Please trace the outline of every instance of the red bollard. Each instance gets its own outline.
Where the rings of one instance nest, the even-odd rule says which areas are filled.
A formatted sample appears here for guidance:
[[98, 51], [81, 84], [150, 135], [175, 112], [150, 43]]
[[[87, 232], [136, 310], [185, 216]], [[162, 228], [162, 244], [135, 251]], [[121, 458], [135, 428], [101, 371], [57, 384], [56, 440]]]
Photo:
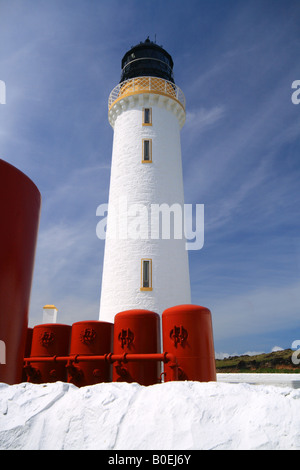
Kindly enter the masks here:
[[[165, 310], [162, 315], [163, 343], [163, 349], [177, 357], [178, 365], [178, 380], [188, 380], [204, 382], [211, 381], [216, 381], [215, 355], [214, 351], [212, 323], [210, 310], [204, 307], [193, 305], [179, 305]], [[164, 367], [165, 375], [165, 381], [170, 381], [172, 371], [167, 363]]]
[[31, 289], [41, 204], [40, 192], [33, 182], [23, 173], [5, 161], [0, 160], [0, 210], [1, 218], [0, 241], [0, 342], [5, 346], [5, 361], [0, 361], [0, 381], [11, 385], [22, 382], [23, 363], [26, 341], [28, 322], [28, 313]]
[[[95, 355], [99, 356], [112, 353], [113, 349], [113, 323], [98, 321], [81, 321], [73, 324], [72, 327], [70, 351], [70, 357], [78, 355], [90, 356]], [[112, 365], [105, 361], [80, 361], [71, 362], [67, 365], [68, 377], [68, 381], [79, 387], [104, 382], [111, 382], [112, 378]]]
[[[137, 310], [130, 310], [118, 313], [115, 317], [114, 330], [114, 355], [126, 353], [131, 354], [139, 354], [160, 353], [160, 318], [158, 314], [147, 310]], [[159, 382], [160, 372], [161, 367], [159, 361], [146, 361], [130, 362], [126, 363], [126, 358], [125, 361], [115, 362], [113, 365], [113, 381], [124, 382], [136, 382], [142, 385], [151, 385]]]
[[[69, 352], [71, 330], [71, 326], [62, 324], [42, 324], [34, 327], [33, 332], [31, 351], [30, 357], [47, 358], [57, 356], [68, 356]], [[34, 361], [31, 362], [29, 357], [29, 361], [25, 365], [25, 369], [28, 378], [27, 382], [38, 383], [44, 383], [60, 381], [66, 382], [67, 378], [66, 362], [56, 362], [55, 359], [36, 362]]]

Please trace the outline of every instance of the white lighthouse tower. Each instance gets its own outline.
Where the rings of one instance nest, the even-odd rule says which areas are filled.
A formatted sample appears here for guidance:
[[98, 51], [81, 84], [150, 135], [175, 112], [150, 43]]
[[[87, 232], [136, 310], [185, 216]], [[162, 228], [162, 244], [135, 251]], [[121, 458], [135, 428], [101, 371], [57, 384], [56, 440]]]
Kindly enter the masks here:
[[181, 90], [175, 85], [173, 77], [173, 61], [170, 55], [161, 47], [148, 39], [129, 50], [123, 57], [121, 81], [112, 91], [109, 98], [109, 121], [114, 131], [107, 223], [99, 320], [113, 322], [116, 314], [122, 311], [140, 308], [150, 310], [160, 314], [167, 308], [177, 305], [191, 303], [188, 255], [183, 227], [183, 215], [184, 197], [181, 152], [180, 131], [185, 121], [185, 99]]

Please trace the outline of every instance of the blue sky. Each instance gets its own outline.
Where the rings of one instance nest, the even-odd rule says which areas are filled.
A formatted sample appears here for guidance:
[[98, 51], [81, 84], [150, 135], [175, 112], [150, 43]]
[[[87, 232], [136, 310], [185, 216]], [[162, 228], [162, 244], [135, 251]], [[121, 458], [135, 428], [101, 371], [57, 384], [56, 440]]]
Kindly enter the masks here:
[[189, 252], [193, 302], [211, 308], [216, 353], [240, 354], [250, 351], [269, 351], [275, 346], [287, 348], [300, 337], [300, 242], [299, 238], [300, 176], [300, 107], [291, 102], [292, 82], [300, 79], [300, 5], [299, 1], [283, 0], [236, 1], [226, 0], [142, 0], [34, 0], [28, 1], [0, 0], [0, 79], [6, 83], [6, 105], [0, 105], [0, 157], [22, 170], [36, 183], [42, 195], [42, 209], [30, 308], [30, 327], [41, 322], [43, 305], [50, 303], [57, 305], [59, 322], [68, 324], [85, 319], [98, 319], [104, 243], [96, 237], [96, 208], [107, 201], [108, 195], [113, 132], [107, 120], [107, 102], [110, 91], [119, 83], [122, 56], [130, 47], [151, 36], [173, 56], [175, 81], [185, 94], [187, 105], [187, 118], [181, 134], [185, 196], [186, 203], [205, 204], [205, 242], [202, 250]]

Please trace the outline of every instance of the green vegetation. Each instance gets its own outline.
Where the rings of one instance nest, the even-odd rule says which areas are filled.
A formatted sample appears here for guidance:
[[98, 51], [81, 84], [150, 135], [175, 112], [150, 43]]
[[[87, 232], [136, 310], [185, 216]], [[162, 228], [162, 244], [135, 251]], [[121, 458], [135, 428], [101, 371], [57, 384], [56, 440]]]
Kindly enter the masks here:
[[293, 364], [292, 359], [292, 355], [294, 351], [290, 349], [252, 356], [246, 355], [229, 357], [222, 360], [216, 360], [217, 373], [300, 373], [300, 364], [298, 365]]

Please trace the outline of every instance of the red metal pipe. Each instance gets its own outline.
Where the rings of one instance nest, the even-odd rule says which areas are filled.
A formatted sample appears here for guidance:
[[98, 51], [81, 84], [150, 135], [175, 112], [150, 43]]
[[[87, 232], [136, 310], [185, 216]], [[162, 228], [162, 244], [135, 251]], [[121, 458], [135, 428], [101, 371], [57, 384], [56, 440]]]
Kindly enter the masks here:
[[54, 356], [50, 356], [30, 357], [24, 358], [25, 367], [29, 367], [30, 363], [41, 362], [67, 362], [68, 365], [75, 363], [91, 361], [106, 361], [110, 363], [116, 362], [125, 363], [129, 362], [152, 361], [161, 361], [165, 363], [168, 363], [173, 372], [172, 376], [172, 380], [178, 380], [178, 367], [177, 360], [176, 356], [167, 352], [162, 353], [144, 354], [131, 354], [127, 353], [121, 354], [116, 354], [108, 353], [104, 355], [86, 355]]
[[176, 356], [172, 354], [167, 353], [140, 354], [131, 354], [127, 353], [121, 354], [113, 354], [109, 353], [104, 355], [87, 355], [53, 356], [36, 356], [23, 358], [26, 363], [35, 362], [46, 362], [51, 361], [56, 362], [71, 361], [76, 363], [95, 360], [113, 362], [119, 361], [124, 362], [139, 361], [143, 360], [144, 361], [161, 361], [166, 363], [169, 362], [176, 362]]

